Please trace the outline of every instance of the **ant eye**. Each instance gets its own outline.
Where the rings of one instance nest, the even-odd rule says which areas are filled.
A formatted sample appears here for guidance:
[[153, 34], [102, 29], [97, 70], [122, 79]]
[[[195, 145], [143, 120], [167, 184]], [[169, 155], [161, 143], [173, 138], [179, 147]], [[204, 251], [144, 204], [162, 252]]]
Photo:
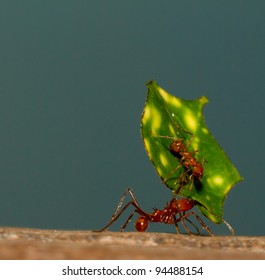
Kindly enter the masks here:
[[138, 218], [135, 223], [135, 228], [138, 232], [142, 232], [146, 231], [146, 230], [148, 226], [148, 221], [146, 217], [141, 216], [141, 217]]

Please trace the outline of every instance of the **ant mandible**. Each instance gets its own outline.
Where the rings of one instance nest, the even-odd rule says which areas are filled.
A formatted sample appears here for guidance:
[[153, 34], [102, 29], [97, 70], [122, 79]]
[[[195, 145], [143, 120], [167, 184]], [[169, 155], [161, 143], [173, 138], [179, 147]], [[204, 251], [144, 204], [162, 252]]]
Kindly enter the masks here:
[[[124, 230], [136, 212], [140, 215], [135, 223], [135, 229], [139, 232], [143, 232], [147, 230], [149, 223], [155, 223], [174, 224], [178, 233], [180, 233], [178, 223], [181, 222], [189, 235], [193, 234], [187, 226], [185, 222], [186, 220], [193, 225], [197, 232], [197, 235], [200, 235], [200, 231], [198, 229], [188, 218], [189, 216], [193, 215], [201, 225], [203, 229], [207, 231], [210, 236], [214, 236], [210, 229], [194, 211], [186, 213], [186, 211], [191, 210], [194, 206], [200, 204], [195, 201], [191, 199], [187, 198], [178, 198], [180, 199], [173, 198], [162, 210], [156, 209], [151, 213], [145, 212], [139, 205], [131, 188], [127, 188], [121, 198], [116, 210], [113, 215], [110, 221], [101, 229], [95, 232], [102, 232], [107, 230], [121, 215], [131, 204], [135, 208], [134, 210], [127, 219], [125, 223], [121, 228], [120, 231], [124, 231]], [[129, 201], [126, 205], [122, 207], [125, 198], [128, 193], [131, 197], [131, 201]], [[232, 227], [225, 221], [223, 220], [228, 227], [232, 234], [234, 234]], [[180, 217], [176, 217], [177, 214]]]

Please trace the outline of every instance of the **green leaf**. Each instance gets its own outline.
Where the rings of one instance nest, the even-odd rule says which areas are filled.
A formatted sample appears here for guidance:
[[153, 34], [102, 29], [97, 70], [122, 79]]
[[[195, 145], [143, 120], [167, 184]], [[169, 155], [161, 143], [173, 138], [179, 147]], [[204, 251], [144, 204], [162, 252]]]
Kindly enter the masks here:
[[[200, 203], [199, 208], [204, 215], [215, 223], [222, 223], [223, 205], [227, 194], [235, 183], [239, 182], [242, 178], [225, 153], [208, 129], [205, 124], [202, 112], [204, 106], [209, 100], [203, 96], [195, 100], [184, 100], [173, 96], [157, 85], [155, 81], [151, 81], [147, 84], [148, 88], [148, 93], [146, 102], [141, 121], [141, 132], [145, 148], [150, 159], [153, 163], [157, 172], [164, 182], [172, 191], [182, 196], [190, 198]], [[170, 152], [169, 147], [174, 140], [173, 138], [178, 138], [183, 140], [189, 152], [199, 151], [193, 154], [197, 161], [201, 163], [203, 167], [203, 176], [200, 180], [199, 184], [192, 179], [187, 182], [186, 186], [180, 189], [180, 180], [178, 179], [187, 169], [182, 165], [180, 165], [180, 160]]]

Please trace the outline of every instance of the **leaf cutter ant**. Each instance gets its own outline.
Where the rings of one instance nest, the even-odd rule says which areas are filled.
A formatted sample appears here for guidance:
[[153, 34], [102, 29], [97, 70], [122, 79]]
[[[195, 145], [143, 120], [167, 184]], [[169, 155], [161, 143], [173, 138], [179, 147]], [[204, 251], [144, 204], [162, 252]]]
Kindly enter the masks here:
[[[137, 232], [143, 232], [147, 230], [149, 223], [155, 223], [174, 224], [176, 228], [177, 233], [181, 233], [178, 224], [180, 221], [189, 235], [195, 234], [187, 227], [186, 221], [193, 225], [198, 235], [200, 235], [200, 232], [196, 225], [187, 218], [191, 216], [194, 216], [200, 224], [204, 230], [206, 230], [210, 236], [215, 236], [207, 225], [206, 225], [195, 211], [192, 211], [187, 213], [185, 212], [191, 210], [195, 206], [200, 204], [194, 200], [187, 198], [174, 198], [164, 207], [166, 208], [160, 210], [155, 208], [152, 213], [148, 213], [143, 210], [139, 205], [133, 192], [131, 188], [127, 188], [123, 194], [117, 207], [110, 221], [101, 229], [95, 232], [102, 232], [107, 230], [122, 214], [131, 204], [134, 208], [133, 212], [129, 216], [124, 224], [119, 231], [124, 231], [128, 224], [136, 213], [140, 215], [137, 219], [134, 225]], [[122, 207], [125, 198], [128, 193], [132, 199]], [[233, 235], [234, 233], [233, 229], [227, 222], [223, 220]]]
[[191, 138], [185, 146], [184, 140], [180, 138], [168, 136], [158, 135], [151, 133], [154, 137], [169, 139], [173, 140], [169, 146], [169, 150], [173, 156], [175, 156], [181, 162], [178, 166], [169, 172], [163, 182], [164, 183], [170, 179], [168, 176], [178, 170], [182, 166], [184, 166], [186, 170], [175, 182], [176, 185], [180, 181], [180, 186], [176, 193], [177, 195], [181, 191], [184, 186], [190, 181], [195, 180], [195, 183], [202, 179], [204, 170], [202, 164], [193, 156], [200, 150], [194, 150], [196, 151], [189, 152], [187, 148], [193, 140], [194, 135], [190, 132], [181, 128], [180, 129], [187, 133], [191, 135]]

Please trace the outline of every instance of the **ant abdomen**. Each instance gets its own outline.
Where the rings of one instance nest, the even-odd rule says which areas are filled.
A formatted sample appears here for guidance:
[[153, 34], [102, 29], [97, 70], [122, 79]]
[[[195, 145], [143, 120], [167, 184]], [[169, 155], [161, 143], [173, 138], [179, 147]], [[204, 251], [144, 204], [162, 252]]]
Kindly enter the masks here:
[[147, 217], [141, 216], [136, 220], [135, 224], [135, 228], [138, 232], [142, 232], [146, 231], [146, 230], [148, 227], [148, 221]]

